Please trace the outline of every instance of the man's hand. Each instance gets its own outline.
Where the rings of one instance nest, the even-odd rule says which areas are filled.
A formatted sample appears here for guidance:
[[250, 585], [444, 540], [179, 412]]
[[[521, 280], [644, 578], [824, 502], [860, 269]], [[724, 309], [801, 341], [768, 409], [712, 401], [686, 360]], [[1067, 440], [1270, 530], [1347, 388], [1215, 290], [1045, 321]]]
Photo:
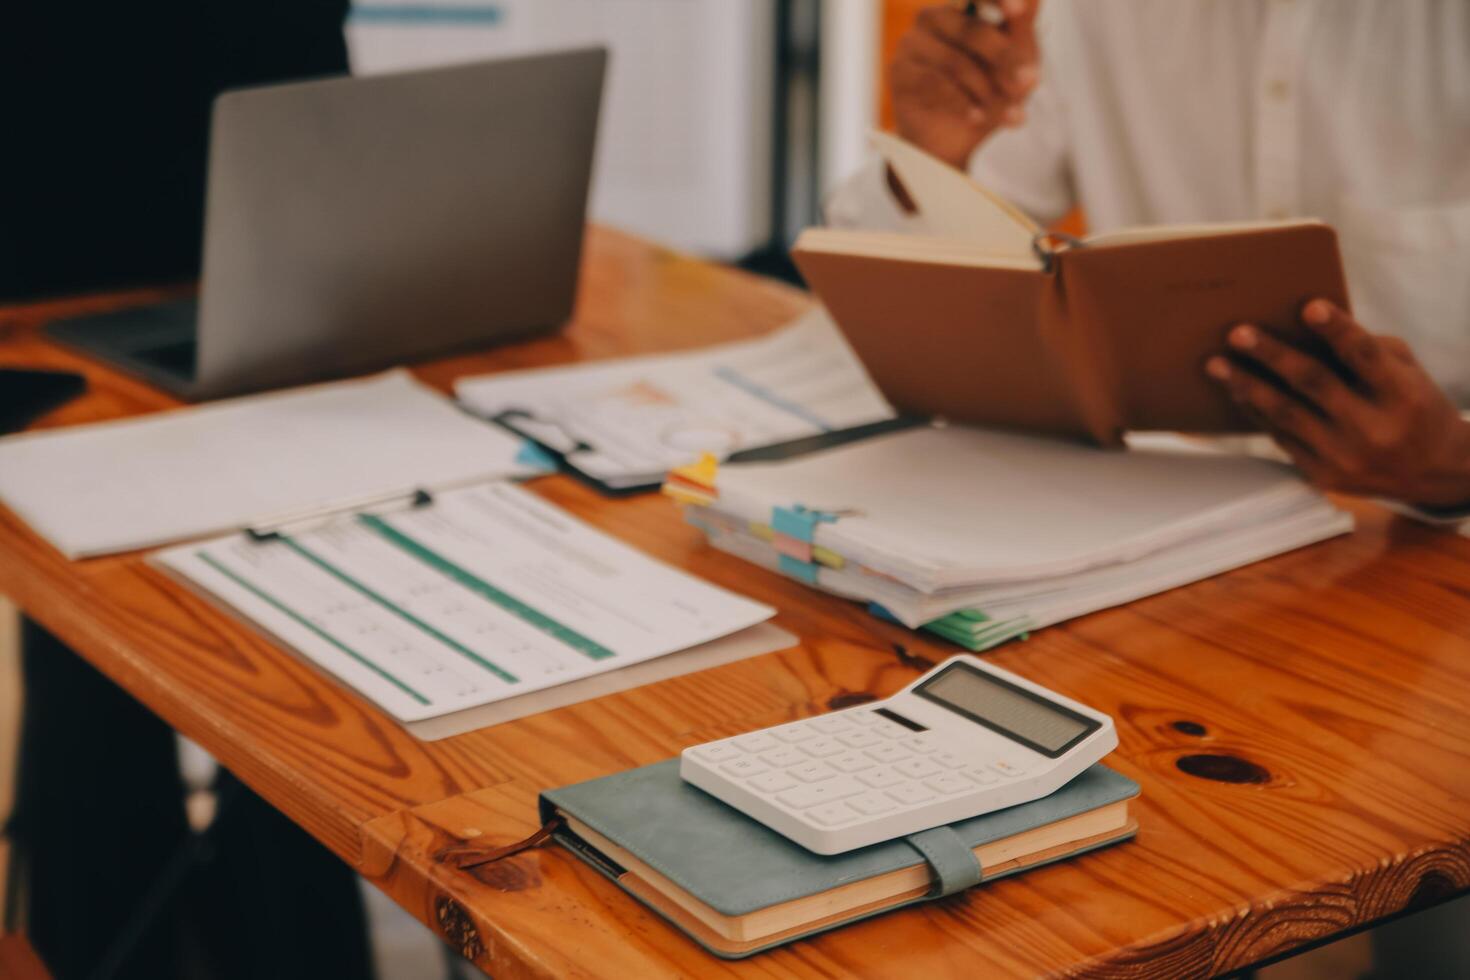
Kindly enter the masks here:
[[1017, 125], [1025, 120], [1023, 102], [1038, 80], [1039, 70], [1034, 24], [1038, 0], [999, 0], [1006, 21], [999, 26], [943, 3], [922, 9], [913, 28], [903, 38], [889, 71], [898, 135], [962, 170], [979, 143], [1001, 125]]
[[[1263, 329], [1246, 324], [1233, 328], [1228, 337], [1229, 357], [1216, 356], [1207, 361], [1206, 373], [1226, 386], [1232, 398], [1258, 418], [1311, 482], [1324, 488], [1355, 494], [1378, 496], [1435, 509], [1470, 508], [1470, 427], [1400, 339], [1369, 333], [1348, 314], [1324, 298], [1305, 304], [1301, 318], [1306, 327], [1324, 340], [1352, 376], [1346, 377], [1322, 361], [1282, 342]], [[1271, 384], [1231, 361], [1263, 366], [1280, 384]]]

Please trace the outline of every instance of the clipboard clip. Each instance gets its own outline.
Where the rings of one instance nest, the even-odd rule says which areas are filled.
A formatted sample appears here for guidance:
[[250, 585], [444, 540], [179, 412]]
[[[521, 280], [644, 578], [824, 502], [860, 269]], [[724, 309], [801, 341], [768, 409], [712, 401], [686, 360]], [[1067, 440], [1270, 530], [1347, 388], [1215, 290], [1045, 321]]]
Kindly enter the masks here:
[[[532, 442], [562, 465], [567, 465], [567, 456], [577, 453], [594, 451], [594, 447], [571, 435], [560, 423], [539, 418], [532, 413], [522, 409], [507, 409], [491, 417], [490, 421], [517, 436]], [[553, 435], [560, 436], [560, 439], [551, 439]]]
[[574, 458], [577, 454], [597, 452], [597, 448], [572, 435], [559, 423], [542, 419], [527, 410], [510, 408], [489, 417], [489, 421], [533, 445], [540, 450], [556, 464], [558, 470], [575, 478], [606, 496], [621, 497], [659, 490], [660, 482], [622, 486], [611, 484], [581, 468]]
[[345, 514], [389, 505], [402, 500], [409, 509], [417, 509], [433, 505], [435, 498], [430, 490], [423, 488], [417, 488], [408, 493], [398, 492], [359, 499], [339, 506], [291, 515], [246, 527], [243, 532], [251, 543], [260, 544], [280, 540], [288, 528], [298, 528], [302, 525], [314, 526]]

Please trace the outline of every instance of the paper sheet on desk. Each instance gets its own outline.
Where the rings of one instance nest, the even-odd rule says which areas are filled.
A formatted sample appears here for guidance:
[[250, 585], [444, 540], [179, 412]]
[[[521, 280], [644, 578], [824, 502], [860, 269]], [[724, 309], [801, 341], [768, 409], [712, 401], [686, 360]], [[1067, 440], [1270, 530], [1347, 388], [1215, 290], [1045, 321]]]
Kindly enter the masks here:
[[602, 674], [721, 638], [767, 620], [775, 610], [699, 581], [603, 534], [530, 493], [505, 482], [439, 494], [429, 506], [343, 516], [311, 530], [260, 542], [243, 535], [172, 549], [151, 559], [367, 696], [402, 722], [416, 722]]
[[0, 498], [68, 557], [77, 558], [129, 550], [258, 525], [305, 512], [364, 503], [370, 498], [540, 472], [538, 468], [517, 460], [522, 441], [469, 416], [401, 369], [371, 378], [240, 398], [134, 419], [0, 438]]
[[824, 310], [818, 308], [767, 337], [695, 351], [461, 379], [456, 385], [456, 395], [470, 410], [489, 418], [514, 409], [530, 417], [523, 429], [568, 454], [568, 462], [612, 487], [659, 483], [666, 471], [709, 452], [723, 458], [734, 452], [889, 418], [893, 413]]

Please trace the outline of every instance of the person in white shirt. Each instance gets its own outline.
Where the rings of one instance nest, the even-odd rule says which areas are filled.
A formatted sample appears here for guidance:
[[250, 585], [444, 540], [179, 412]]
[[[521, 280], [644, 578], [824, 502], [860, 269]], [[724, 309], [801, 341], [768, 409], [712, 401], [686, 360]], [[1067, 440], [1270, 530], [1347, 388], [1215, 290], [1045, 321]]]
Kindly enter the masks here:
[[[1080, 205], [1092, 231], [1150, 224], [1318, 217], [1337, 227], [1355, 314], [1318, 299], [1303, 305], [1302, 321], [1328, 341], [1357, 377], [1348, 378], [1247, 323], [1229, 332], [1226, 350], [1201, 367], [1248, 407], [1309, 479], [1326, 488], [1417, 504], [1416, 516], [1470, 517], [1470, 427], [1455, 406], [1470, 407], [1470, 3], [1465, 0], [1045, 0], [1000, 0], [1003, 26], [941, 4], [925, 10], [903, 40], [890, 74], [899, 135], [972, 175], [1048, 225]], [[1411, 974], [1423, 980], [1470, 975], [1470, 898], [1374, 930], [1376, 976]], [[923, 231], [923, 221], [891, 174], [876, 166], [847, 182], [827, 204], [828, 220], [839, 225]], [[1237, 369], [1239, 362], [1262, 364], [1283, 381], [1285, 392]]]
[[[1470, 407], [1470, 4], [1462, 0], [1046, 0], [1003, 0], [1001, 25], [944, 4], [927, 8], [902, 42], [890, 75], [899, 134], [978, 179], [1048, 225], [1080, 205], [1093, 232], [1136, 225], [1317, 217], [1338, 229], [1354, 314], [1319, 299], [1303, 305], [1302, 321], [1332, 346], [1353, 377], [1284, 345], [1254, 324], [1240, 324], [1203, 369], [1255, 415], [1309, 480], [1325, 488], [1401, 501], [1431, 515], [1470, 513], [1470, 426], [1456, 406]], [[844, 185], [828, 203], [828, 220], [840, 225], [922, 230], [922, 222], [891, 175], [876, 167]], [[1277, 387], [1238, 367], [1243, 363], [1263, 365], [1281, 380]]]

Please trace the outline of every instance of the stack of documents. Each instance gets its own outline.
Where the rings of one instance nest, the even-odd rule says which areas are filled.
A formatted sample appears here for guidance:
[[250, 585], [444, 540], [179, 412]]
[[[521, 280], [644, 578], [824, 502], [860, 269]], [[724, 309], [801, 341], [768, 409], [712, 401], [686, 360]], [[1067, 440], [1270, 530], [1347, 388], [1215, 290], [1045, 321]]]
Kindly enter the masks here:
[[545, 472], [545, 462], [527, 455], [524, 441], [473, 418], [401, 369], [373, 377], [245, 397], [131, 419], [0, 438], [0, 498], [70, 559], [153, 546], [247, 527], [270, 526], [412, 493]]
[[[516, 485], [499, 482], [420, 498], [415, 504], [343, 514], [310, 527], [264, 535], [240, 534], [163, 551], [149, 560], [356, 689], [404, 723], [417, 723], [583, 683], [581, 697], [614, 690], [599, 677], [738, 634], [770, 619], [775, 610], [702, 582], [614, 540]], [[522, 711], [470, 715], [470, 724], [415, 731], [433, 738], [579, 699], [534, 700]], [[713, 656], [720, 663], [789, 645], [790, 637], [778, 630], [751, 646]], [[679, 673], [681, 669], [638, 673], [639, 683]], [[685, 670], [711, 666], [710, 655], [682, 665]]]
[[723, 460], [733, 453], [890, 418], [893, 413], [824, 311], [818, 308], [787, 327], [760, 339], [681, 353], [630, 358], [603, 363], [506, 373], [459, 380], [456, 395], [468, 409], [534, 439], [561, 457], [569, 467], [612, 491], [656, 488], [669, 470], [710, 453]]
[[664, 491], [687, 505], [689, 519], [723, 550], [833, 593], [872, 604], [874, 611], [914, 628], [923, 626], [971, 649], [984, 649], [1040, 627], [1178, 586], [1351, 530], [1353, 521], [1279, 463], [1204, 451], [1187, 442], [1154, 439], [1148, 449], [1102, 450], [1063, 441], [962, 427], [908, 430], [790, 461], [682, 468], [671, 475]]

